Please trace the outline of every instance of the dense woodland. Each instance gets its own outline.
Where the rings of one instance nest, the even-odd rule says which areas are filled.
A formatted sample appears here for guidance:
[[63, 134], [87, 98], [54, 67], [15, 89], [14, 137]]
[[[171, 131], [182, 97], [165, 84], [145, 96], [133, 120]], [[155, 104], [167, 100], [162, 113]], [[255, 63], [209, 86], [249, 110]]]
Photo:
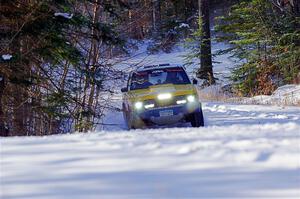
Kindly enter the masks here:
[[198, 58], [201, 62], [196, 76], [204, 81], [204, 85], [208, 86], [217, 82], [214, 77], [211, 50], [210, 14], [218, 6], [224, 8], [224, 16], [214, 19], [217, 23], [217, 40], [230, 43], [231, 48], [220, 53], [231, 53], [241, 61], [233, 72], [232, 81], [232, 92], [245, 96], [251, 96], [259, 94], [270, 94], [279, 86], [299, 81], [300, 63], [300, 0], [211, 0], [54, 0], [1, 0], [0, 9], [0, 136], [45, 135], [78, 131], [86, 132], [94, 129], [96, 125], [106, 125], [101, 123], [105, 110], [111, 108], [110, 99], [115, 90], [111, 82], [124, 79], [126, 72], [115, 67], [110, 60], [116, 57], [129, 56], [128, 52], [135, 46], [133, 41], [152, 40], [148, 48], [149, 53], [160, 51], [170, 52], [176, 43], [186, 41], [192, 51], [190, 58]]

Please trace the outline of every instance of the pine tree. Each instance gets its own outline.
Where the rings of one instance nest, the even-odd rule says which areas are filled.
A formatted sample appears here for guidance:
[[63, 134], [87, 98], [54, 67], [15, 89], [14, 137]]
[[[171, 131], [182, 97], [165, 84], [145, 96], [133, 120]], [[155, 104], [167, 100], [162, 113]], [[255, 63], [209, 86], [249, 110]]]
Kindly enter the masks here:
[[233, 79], [238, 90], [244, 95], [269, 94], [280, 85], [292, 82], [300, 71], [300, 44], [299, 19], [296, 13], [291, 12], [292, 10], [284, 6], [278, 5], [274, 6], [273, 2], [266, 0], [254, 0], [250, 1], [244, 1], [233, 7], [228, 17], [223, 18], [226, 23], [218, 28], [227, 34], [218, 38], [223, 41], [228, 41], [234, 46], [225, 52], [230, 51], [237, 57], [244, 61], [238, 68], [233, 71]]
[[[6, 124], [8, 125], [11, 119], [12, 124], [10, 128], [10, 133], [17, 135], [28, 135], [33, 123], [42, 123], [37, 120], [50, 122], [51, 118], [41, 112], [41, 106], [36, 105], [42, 102], [37, 102], [41, 91], [41, 87], [46, 81], [40, 76], [47, 75], [45, 73], [48, 68], [55, 65], [63, 60], [69, 60], [73, 62], [78, 62], [80, 53], [74, 48], [66, 44], [68, 41], [66, 29], [74, 24], [75, 21], [71, 19], [71, 14], [65, 13], [71, 11], [73, 5], [68, 1], [28, 1], [16, 0], [14, 1], [2, 1], [1, 6], [1, 14], [2, 12], [1, 22], [3, 31], [1, 31], [1, 54], [9, 54], [13, 56], [10, 60], [2, 59], [0, 72], [6, 81], [3, 88], [5, 95], [5, 99], [2, 98], [2, 105], [5, 109], [7, 119]], [[38, 127], [41, 131], [49, 127], [43, 126]], [[34, 121], [29, 120], [32, 118], [39, 118]], [[47, 63], [51, 65], [46, 66]]]
[[[10, 135], [40, 135], [72, 131], [75, 122], [82, 119], [78, 115], [87, 113], [87, 117], [83, 117], [85, 124], [84, 131], [91, 129], [94, 124], [94, 117], [100, 118], [103, 114], [98, 114], [99, 103], [98, 98], [100, 90], [104, 90], [102, 82], [109, 77], [99, 77], [95, 74], [104, 74], [104, 72], [99, 72], [102, 67], [101, 62], [105, 56], [106, 50], [100, 50], [123, 44], [114, 30], [114, 22], [118, 15], [122, 1], [104, 1], [56, 0], [52, 1], [15, 0], [13, 1], [1, 1], [1, 45], [0, 55], [11, 54], [11, 59], [0, 58], [0, 74], [5, 82], [1, 86], [0, 98], [1, 102], [0, 117], [4, 118], [0, 123], [1, 127], [8, 126]], [[87, 14], [93, 5], [101, 7], [101, 16], [96, 20], [91, 19]], [[108, 12], [110, 20], [102, 20]], [[91, 47], [87, 47], [88, 41], [91, 41]], [[83, 90], [85, 94], [85, 101], [82, 97]], [[104, 75], [111, 75], [110, 72]]]
[[207, 0], [199, 0], [199, 18], [201, 18], [199, 26], [201, 26], [201, 28], [199, 27], [200, 32], [201, 30], [200, 47], [200, 62], [201, 66], [197, 72], [197, 77], [201, 79], [204, 79], [208, 85], [211, 85], [215, 83], [215, 79], [214, 79], [212, 62], [211, 41], [210, 25], [209, 12], [209, 1]]
[[200, 66], [196, 72], [197, 77], [204, 80], [202, 86], [206, 86], [211, 85], [215, 83], [215, 79], [213, 74], [212, 63], [211, 40], [210, 36], [209, 11], [209, 7], [208, 2], [199, 2], [199, 9], [198, 26], [186, 41], [185, 47], [190, 50], [189, 54], [185, 58], [186, 65], [190, 65], [193, 64], [195, 59], [198, 59], [199, 61], [197, 64]]

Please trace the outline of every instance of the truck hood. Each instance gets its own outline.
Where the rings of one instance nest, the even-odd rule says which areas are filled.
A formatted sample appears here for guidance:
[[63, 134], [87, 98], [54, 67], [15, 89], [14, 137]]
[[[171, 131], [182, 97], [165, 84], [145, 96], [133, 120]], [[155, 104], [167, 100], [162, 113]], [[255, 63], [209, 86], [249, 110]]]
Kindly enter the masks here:
[[167, 84], [163, 85], [159, 85], [151, 86], [150, 87], [146, 89], [142, 89], [130, 91], [129, 92], [130, 97], [134, 99], [135, 100], [143, 100], [154, 99], [156, 98], [158, 94], [166, 93], [170, 93], [174, 96], [187, 95], [196, 93], [196, 90], [194, 86], [190, 84], [182, 85]]

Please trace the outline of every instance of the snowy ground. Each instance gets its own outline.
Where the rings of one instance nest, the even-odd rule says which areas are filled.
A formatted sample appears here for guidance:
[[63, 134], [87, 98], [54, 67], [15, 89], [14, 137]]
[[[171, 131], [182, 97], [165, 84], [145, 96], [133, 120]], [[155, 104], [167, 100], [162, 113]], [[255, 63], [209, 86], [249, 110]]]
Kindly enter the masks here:
[[64, 198], [93, 198], [97, 199], [114, 198], [173, 198], [300, 198], [300, 108], [290, 107], [242, 105], [210, 103], [204, 103], [204, 110], [207, 126], [203, 128], [191, 128], [187, 127], [129, 131], [122, 130], [123, 123], [120, 113], [113, 113], [106, 119], [120, 124], [116, 127], [109, 127], [104, 131], [86, 134], [78, 134], [44, 137], [8, 138], [1, 138], [1, 173], [0, 178], [1, 192], [0, 199], [35, 198], [59, 199]]
[[[192, 128], [188, 125], [172, 128], [126, 131], [121, 112], [110, 112], [103, 122], [111, 125], [106, 126], [96, 132], [85, 134], [76, 134], [41, 137], [28, 137], [0, 138], [0, 199], [62, 199], [66, 198], [79, 199], [117, 199], [124, 198], [128, 199], [179, 198], [184, 199], [188, 198], [203, 199], [214, 198], [300, 198], [300, 108], [294, 107], [226, 104], [222, 103], [204, 103], [203, 106], [206, 123], [206, 128]], [[141, 49], [133, 59], [128, 60], [128, 64], [143, 62], [143, 64], [172, 63], [184, 63], [182, 57], [186, 52], [179, 50], [169, 54], [145, 55], [145, 49]], [[231, 72], [227, 69], [234, 63], [225, 56], [216, 59], [222, 63], [215, 65], [214, 69], [221, 80]], [[280, 96], [290, 96], [290, 91], [298, 93], [298, 86], [284, 90], [289, 90], [287, 94], [283, 94], [282, 90], [272, 97]], [[116, 105], [120, 104], [120, 97], [115, 95]], [[216, 49], [225, 48], [220, 44], [213, 48]], [[291, 99], [295, 99], [294, 93]], [[192, 66], [189, 70], [194, 71]]]

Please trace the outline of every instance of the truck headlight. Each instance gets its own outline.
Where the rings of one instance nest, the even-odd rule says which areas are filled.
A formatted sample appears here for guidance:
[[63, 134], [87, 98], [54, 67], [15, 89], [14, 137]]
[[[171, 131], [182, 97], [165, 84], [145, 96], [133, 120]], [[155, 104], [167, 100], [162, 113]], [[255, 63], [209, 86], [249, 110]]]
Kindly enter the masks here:
[[172, 98], [172, 94], [170, 93], [162, 93], [164, 94], [160, 94], [157, 96], [158, 100], [164, 100], [171, 99]]
[[134, 106], [137, 110], [142, 109], [143, 105], [143, 103], [141, 102], [136, 102], [134, 105]]
[[182, 104], [186, 104], [187, 102], [187, 100], [179, 100], [175, 102], [179, 105]]
[[195, 102], [196, 99], [194, 95], [191, 95], [187, 96], [188, 103], [189, 102]]
[[155, 106], [155, 104], [147, 104], [144, 106], [145, 108], [146, 109], [154, 108]]

